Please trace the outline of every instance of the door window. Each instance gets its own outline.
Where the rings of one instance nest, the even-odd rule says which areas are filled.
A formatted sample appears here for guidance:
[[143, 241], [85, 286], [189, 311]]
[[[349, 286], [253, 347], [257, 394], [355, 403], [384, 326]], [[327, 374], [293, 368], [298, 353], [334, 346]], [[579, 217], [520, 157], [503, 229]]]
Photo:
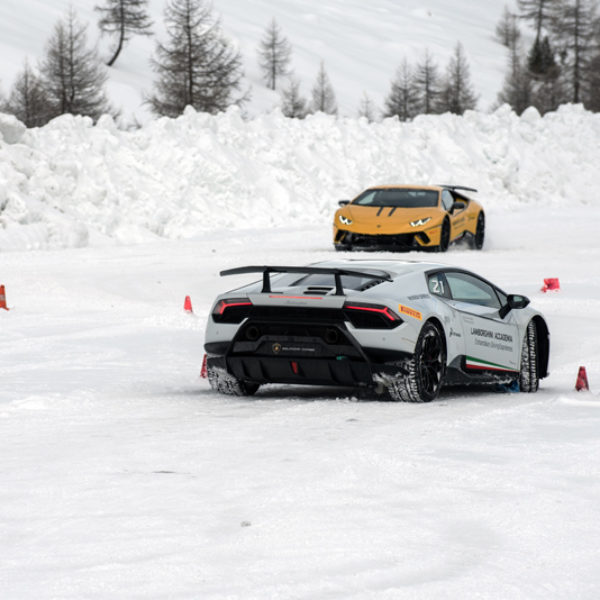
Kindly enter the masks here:
[[476, 277], [469, 274], [458, 272], [446, 272], [446, 278], [453, 300], [499, 309], [501, 305], [494, 288], [490, 285]]
[[442, 205], [444, 209], [444, 210], [449, 211], [454, 203], [454, 199], [452, 195], [448, 190], [444, 190], [442, 193]]

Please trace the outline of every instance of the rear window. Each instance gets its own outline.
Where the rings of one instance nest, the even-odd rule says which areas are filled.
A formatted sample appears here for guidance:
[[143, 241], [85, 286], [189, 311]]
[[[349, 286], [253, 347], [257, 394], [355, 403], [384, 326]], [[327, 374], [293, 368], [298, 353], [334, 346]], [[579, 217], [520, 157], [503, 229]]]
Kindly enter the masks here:
[[[288, 287], [301, 286], [328, 287], [335, 288], [335, 278], [333, 274], [317, 274], [299, 275], [296, 273], [287, 273], [272, 279], [273, 290]], [[370, 287], [370, 284], [381, 280], [376, 276], [370, 277], [365, 277], [349, 275], [342, 275], [341, 280], [344, 289], [361, 291], [367, 287]]]
[[409, 208], [422, 207], [433, 207], [437, 206], [439, 193], [434, 190], [410, 189], [378, 189], [364, 191], [352, 204], [364, 206]]

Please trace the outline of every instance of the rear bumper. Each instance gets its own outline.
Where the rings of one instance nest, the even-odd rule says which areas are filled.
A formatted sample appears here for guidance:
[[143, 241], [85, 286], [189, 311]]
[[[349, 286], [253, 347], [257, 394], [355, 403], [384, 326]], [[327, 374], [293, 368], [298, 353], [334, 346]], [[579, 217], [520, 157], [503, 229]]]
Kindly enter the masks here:
[[289, 356], [281, 357], [226, 355], [209, 355], [207, 361], [208, 368], [221, 368], [240, 380], [260, 384], [270, 383], [362, 387], [374, 387], [381, 378], [407, 372], [405, 365], [410, 355], [396, 352], [392, 361], [381, 363], [373, 363], [368, 358], [364, 360], [298, 357]]

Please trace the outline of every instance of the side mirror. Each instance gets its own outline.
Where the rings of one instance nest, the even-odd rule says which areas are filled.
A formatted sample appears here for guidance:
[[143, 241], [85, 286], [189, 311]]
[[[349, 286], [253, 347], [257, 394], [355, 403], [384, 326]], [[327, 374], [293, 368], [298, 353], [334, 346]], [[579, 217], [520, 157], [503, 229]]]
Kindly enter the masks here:
[[530, 301], [526, 296], [520, 295], [516, 295], [510, 294], [507, 298], [507, 303], [500, 309], [499, 313], [501, 318], [504, 318], [511, 310], [516, 309], [522, 309], [529, 305]]
[[457, 210], [462, 210], [466, 208], [466, 203], [462, 201], [455, 201], [451, 207], [449, 212], [454, 213], [456, 209]]
[[339, 200], [338, 203], [339, 206], [342, 207], [347, 205], [350, 204], [351, 201], [349, 200]]

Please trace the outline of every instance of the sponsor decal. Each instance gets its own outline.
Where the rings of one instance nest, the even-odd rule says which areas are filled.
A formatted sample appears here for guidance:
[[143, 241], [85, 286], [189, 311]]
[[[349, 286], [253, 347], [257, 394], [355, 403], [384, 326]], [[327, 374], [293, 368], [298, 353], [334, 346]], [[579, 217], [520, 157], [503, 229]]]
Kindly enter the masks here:
[[415, 294], [417, 295], [412, 295], [408, 296], [408, 299], [411, 300], [417, 300], [426, 299], [428, 298], [428, 294]]
[[449, 337], [457, 337], [459, 338], [463, 336], [458, 332], [450, 328]]
[[505, 352], [512, 352], [513, 348], [512, 345], [513, 339], [512, 335], [500, 332], [495, 332], [490, 330], [479, 328], [471, 327], [470, 333], [474, 338], [474, 344], [478, 346], [486, 347]]
[[479, 370], [488, 370], [508, 372], [519, 372], [513, 368], [512, 368], [489, 361], [484, 360], [469, 356], [466, 356], [466, 366], [468, 369]]
[[512, 343], [513, 337], [509, 334], [498, 332], [494, 332], [490, 330], [471, 327], [471, 334], [475, 336], [487, 338], [492, 338], [499, 341], [507, 342]]
[[422, 320], [422, 314], [421, 312], [404, 305], [400, 304], [399, 303], [398, 308], [400, 313], [403, 314], [410, 316], [418, 320]]

